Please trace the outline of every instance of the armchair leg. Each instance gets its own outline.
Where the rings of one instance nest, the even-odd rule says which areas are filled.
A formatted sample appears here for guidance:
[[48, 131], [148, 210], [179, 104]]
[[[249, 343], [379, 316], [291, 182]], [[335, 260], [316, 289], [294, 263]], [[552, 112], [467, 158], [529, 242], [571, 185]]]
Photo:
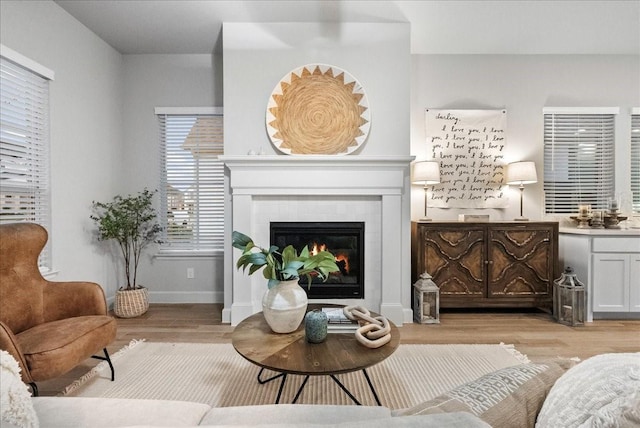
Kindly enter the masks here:
[[104, 357], [100, 356], [92, 356], [92, 358], [102, 360], [107, 362], [110, 368], [111, 372], [111, 381], [115, 381], [115, 375], [114, 368], [107, 350], [106, 348], [102, 348], [105, 355]]
[[[114, 381], [115, 377], [114, 368], [107, 350], [108, 349], [104, 348], [103, 349], [105, 355], [104, 357], [100, 356], [92, 356], [92, 358], [98, 359], [100, 360], [107, 361], [111, 371], [111, 381]], [[31, 382], [28, 384], [31, 388], [32, 392], [32, 396], [35, 397], [39, 396], [39, 393], [38, 388], [35, 382]]]
[[39, 396], [39, 392], [37, 386], [35, 382], [30, 382], [29, 385], [31, 388], [32, 392], [32, 396], [35, 397]]

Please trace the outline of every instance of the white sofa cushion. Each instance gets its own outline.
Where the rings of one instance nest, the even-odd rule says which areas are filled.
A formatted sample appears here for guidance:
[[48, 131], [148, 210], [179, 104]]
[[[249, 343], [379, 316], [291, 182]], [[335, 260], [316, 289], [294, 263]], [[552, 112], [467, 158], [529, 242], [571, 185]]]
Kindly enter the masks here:
[[[391, 417], [376, 419], [368, 419], [360, 421], [352, 421], [333, 423], [305, 423], [304, 419], [297, 422], [287, 423], [270, 423], [265, 419], [263, 423], [253, 424], [209, 425], [204, 425], [200, 428], [445, 428], [492, 428], [487, 423], [468, 413], [460, 412], [453, 413], [413, 416]], [[252, 411], [259, 411], [262, 406], [250, 406]], [[348, 410], [355, 410], [356, 406], [344, 406]], [[136, 426], [131, 428], [154, 428], [150, 426]], [[234, 408], [237, 410], [243, 410], [240, 408]]]
[[640, 357], [640, 353], [620, 353], [618, 354], [601, 354], [588, 359], [570, 369], [561, 377], [556, 382], [549, 392], [536, 421], [536, 428], [567, 427], [623, 427], [640, 426]]
[[271, 405], [227, 407], [217, 407], [210, 410], [201, 421], [201, 425], [244, 425], [267, 424], [293, 424], [302, 422], [312, 424], [327, 424], [387, 418], [392, 417], [389, 408], [374, 406], [347, 406], [333, 405], [273, 404]]
[[197, 403], [173, 401], [102, 398], [54, 397], [37, 397], [32, 400], [40, 418], [42, 428], [85, 428], [119, 427], [138, 428], [198, 426], [213, 428], [238, 428], [242, 427], [263, 428], [396, 428], [410, 427], [431, 428], [485, 428], [491, 426], [469, 413], [450, 413], [433, 415], [392, 417], [389, 408], [370, 406], [291, 405], [275, 405], [211, 408], [207, 405]]
[[33, 401], [34, 407], [39, 417], [41, 428], [97, 428], [108, 427], [112, 428], [138, 425], [183, 427], [188, 426], [197, 426], [207, 412], [212, 408], [208, 405], [200, 403], [177, 401], [132, 399], [74, 397], [34, 397]]

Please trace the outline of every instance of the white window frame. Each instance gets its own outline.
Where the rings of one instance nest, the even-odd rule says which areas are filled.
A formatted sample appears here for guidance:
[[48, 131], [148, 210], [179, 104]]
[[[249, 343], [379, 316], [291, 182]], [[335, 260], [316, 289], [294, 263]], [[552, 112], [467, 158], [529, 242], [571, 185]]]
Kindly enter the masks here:
[[200, 244], [197, 240], [188, 243], [172, 242], [168, 230], [169, 220], [168, 216], [169, 210], [168, 206], [167, 177], [166, 164], [167, 160], [166, 143], [164, 129], [166, 118], [170, 116], [223, 116], [223, 107], [156, 107], [155, 112], [160, 123], [160, 148], [161, 166], [159, 191], [161, 203], [161, 223], [165, 228], [163, 239], [165, 241], [161, 246], [157, 257], [209, 257], [223, 254], [224, 247], [224, 197], [225, 193], [224, 174], [224, 166], [220, 160], [219, 173], [216, 180], [220, 186], [219, 190], [221, 198], [215, 208], [223, 210], [220, 216], [219, 231], [216, 235], [216, 243], [207, 242]]
[[[543, 133], [544, 143], [544, 211], [546, 215], [565, 215], [577, 212], [579, 204], [591, 204], [593, 210], [607, 210], [609, 198], [614, 197], [615, 183], [616, 116], [619, 112], [619, 107], [545, 107], [543, 111], [544, 129]], [[547, 119], [552, 120], [555, 114], [559, 120], [572, 120], [575, 115], [575, 123], [567, 122], [566, 132], [547, 134]], [[590, 122], [594, 115], [602, 115], [604, 119], [610, 120], [611, 128], [606, 129], [611, 133], [597, 134], [597, 125]], [[565, 183], [580, 177], [585, 177], [584, 194], [580, 194], [581, 185], [579, 182], [568, 184], [564, 189], [556, 184], [561, 180], [553, 180], [563, 173], [557, 168], [565, 169]], [[581, 164], [576, 156], [585, 156], [592, 164]], [[563, 148], [566, 153], [567, 158], [559, 158]], [[580, 126], [581, 115], [585, 119], [584, 126]], [[569, 133], [571, 127], [577, 128], [575, 133]], [[563, 193], [567, 195], [575, 195], [571, 200], [568, 196], [562, 197]], [[571, 146], [576, 146], [576, 151], [568, 150]], [[595, 185], [595, 175], [599, 176]], [[588, 168], [580, 171], [581, 166]], [[585, 131], [584, 137], [580, 132]], [[595, 171], [592, 165], [596, 165]]]
[[[0, 92], [0, 116], [2, 139], [0, 143], [0, 194], [13, 193], [12, 195], [0, 196], [0, 223], [29, 222], [40, 224], [51, 234], [50, 128], [49, 119], [49, 82], [54, 80], [55, 75], [53, 71], [1, 44], [0, 55], [2, 63], [2, 88]], [[38, 263], [41, 271], [46, 274], [52, 272], [51, 238], [47, 242], [40, 255]], [[16, 195], [21, 195], [16, 204]]]
[[630, 173], [630, 183], [632, 195], [632, 212], [635, 216], [640, 214], [640, 107], [631, 108], [630, 157], [631, 162]]

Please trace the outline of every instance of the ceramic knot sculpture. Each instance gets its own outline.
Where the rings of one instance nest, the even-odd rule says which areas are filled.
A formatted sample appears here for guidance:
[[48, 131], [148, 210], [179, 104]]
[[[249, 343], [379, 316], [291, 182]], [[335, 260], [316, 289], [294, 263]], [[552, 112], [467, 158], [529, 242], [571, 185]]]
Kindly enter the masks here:
[[378, 348], [388, 343], [391, 339], [391, 328], [388, 320], [382, 316], [372, 317], [368, 309], [358, 305], [352, 305], [343, 308], [344, 315], [352, 321], [361, 321], [365, 324], [356, 330], [355, 335], [357, 341], [366, 347], [371, 348]]

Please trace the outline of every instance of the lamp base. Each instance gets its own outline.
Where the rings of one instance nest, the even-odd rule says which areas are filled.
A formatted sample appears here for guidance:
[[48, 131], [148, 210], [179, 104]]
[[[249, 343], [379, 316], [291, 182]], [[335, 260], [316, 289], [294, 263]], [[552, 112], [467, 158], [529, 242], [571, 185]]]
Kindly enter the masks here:
[[517, 217], [519, 218], [515, 218], [514, 221], [520, 221], [525, 222], [530, 220], [527, 218], [521, 217]]

